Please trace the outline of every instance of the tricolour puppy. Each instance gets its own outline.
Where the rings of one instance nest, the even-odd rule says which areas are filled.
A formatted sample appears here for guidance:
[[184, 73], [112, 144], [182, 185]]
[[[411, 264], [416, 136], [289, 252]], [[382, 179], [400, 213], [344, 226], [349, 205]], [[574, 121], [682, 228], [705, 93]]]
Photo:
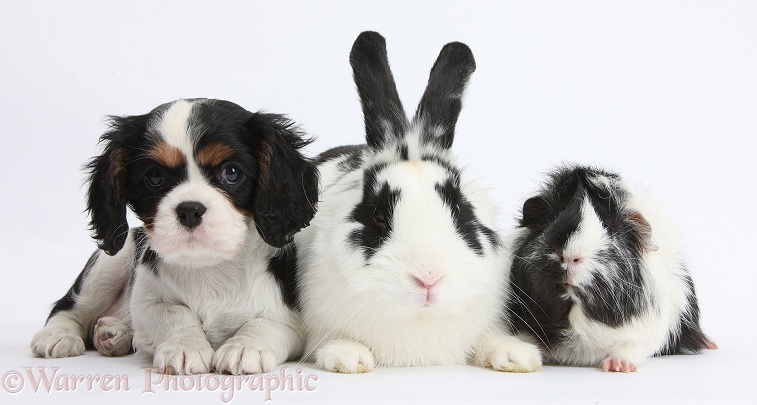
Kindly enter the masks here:
[[[165, 104], [144, 115], [111, 118], [111, 129], [101, 137], [105, 152], [90, 161], [88, 204], [93, 234], [99, 246], [67, 294], [55, 304], [44, 328], [35, 335], [30, 346], [37, 356], [57, 358], [83, 354], [86, 341], [104, 355], [125, 355], [132, 350], [152, 356], [155, 368], [166, 373], [205, 373], [212, 369], [235, 374], [265, 372], [302, 352], [303, 338], [299, 317], [294, 308], [297, 298], [288, 261], [296, 259], [289, 241], [314, 216], [318, 182], [317, 170], [298, 150], [308, 143], [290, 121], [279, 115], [249, 112], [232, 102], [194, 98]], [[145, 226], [129, 230], [126, 218], [127, 206], [142, 220]]]

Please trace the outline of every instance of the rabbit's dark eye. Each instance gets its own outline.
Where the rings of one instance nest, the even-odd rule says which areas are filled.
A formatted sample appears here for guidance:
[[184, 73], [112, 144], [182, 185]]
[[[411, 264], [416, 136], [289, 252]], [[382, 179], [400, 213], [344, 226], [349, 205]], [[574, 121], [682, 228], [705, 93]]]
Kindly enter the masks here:
[[386, 215], [380, 207], [376, 207], [374, 211], [374, 223], [378, 226], [381, 231], [382, 235], [385, 235], [388, 228], [388, 225]]

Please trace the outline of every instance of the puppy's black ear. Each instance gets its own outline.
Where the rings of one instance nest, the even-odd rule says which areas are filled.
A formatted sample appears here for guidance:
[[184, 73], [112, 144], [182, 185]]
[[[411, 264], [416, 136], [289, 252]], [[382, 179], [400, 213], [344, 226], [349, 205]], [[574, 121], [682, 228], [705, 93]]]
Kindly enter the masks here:
[[125, 194], [126, 172], [126, 166], [140, 136], [144, 133], [146, 126], [146, 116], [130, 116], [128, 117], [110, 117], [110, 130], [100, 138], [100, 142], [105, 144], [104, 150], [102, 154], [91, 159], [85, 168], [89, 173], [89, 187], [87, 195], [87, 209], [91, 215], [90, 227], [93, 238], [98, 242], [98, 247], [109, 255], [114, 255], [124, 246], [129, 229], [126, 218], [126, 209], [127, 203]]
[[258, 183], [253, 209], [255, 222], [259, 233], [266, 243], [279, 248], [291, 241], [294, 234], [302, 228], [308, 225], [315, 213], [318, 196], [318, 172], [314, 164], [298, 151], [312, 141], [297, 129], [292, 122], [280, 115], [256, 113], [245, 124], [257, 141]]

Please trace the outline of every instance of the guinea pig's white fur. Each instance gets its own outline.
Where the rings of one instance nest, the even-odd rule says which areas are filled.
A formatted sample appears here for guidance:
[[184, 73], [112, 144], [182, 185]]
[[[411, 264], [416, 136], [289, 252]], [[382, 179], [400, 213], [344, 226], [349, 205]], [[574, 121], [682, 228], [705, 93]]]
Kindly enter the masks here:
[[[611, 238], [592, 205], [585, 196], [581, 208], [581, 220], [576, 231], [563, 246], [563, 268], [567, 273], [567, 283], [579, 287], [590, 283], [593, 277], [598, 276], [621, 283], [621, 289], [641, 288], [643, 310], [638, 315], [627, 317], [621, 325], [614, 327], [590, 318], [583, 309], [581, 300], [572, 288], [567, 289], [568, 298], [573, 298], [574, 304], [568, 314], [568, 328], [564, 330], [561, 344], [540, 343], [546, 347], [545, 355], [548, 360], [566, 365], [600, 365], [606, 370], [632, 372], [649, 357], [661, 352], [670, 341], [681, 334], [682, 319], [692, 319], [690, 311], [699, 311], [690, 305], [690, 297], [694, 294], [687, 282], [689, 276], [682, 262], [679, 235], [676, 228], [662, 209], [637, 190], [618, 177], [610, 177], [599, 174], [589, 179], [596, 185], [604, 185], [606, 189], [623, 191], [624, 211], [640, 213], [648, 224], [652, 234], [647, 235], [647, 246], [642, 252], [641, 280], [627, 280], [628, 272], [609, 261], [603, 261], [602, 253], [618, 240]], [[526, 227], [519, 227], [508, 239], [508, 252], [513, 253], [530, 230]], [[538, 338], [527, 331], [521, 331], [536, 342]], [[716, 347], [713, 342], [707, 341], [708, 348]], [[637, 259], [629, 256], [625, 261]]]

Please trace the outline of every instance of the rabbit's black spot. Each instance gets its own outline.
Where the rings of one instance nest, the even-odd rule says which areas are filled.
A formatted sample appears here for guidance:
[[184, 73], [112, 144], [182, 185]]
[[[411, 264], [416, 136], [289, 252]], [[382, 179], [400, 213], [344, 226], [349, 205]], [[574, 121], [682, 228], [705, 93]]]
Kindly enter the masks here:
[[436, 191], [450, 211], [457, 233], [462, 237], [468, 247], [482, 257], [484, 253], [480, 238], [484, 236], [493, 248], [500, 246], [499, 239], [494, 231], [480, 223], [475, 214], [473, 206], [462, 194], [457, 183], [454, 179], [449, 179], [443, 184], [436, 185]]
[[388, 167], [388, 163], [379, 163], [365, 169], [363, 177], [363, 183], [365, 187], [375, 187], [376, 181], [378, 174], [387, 167]]
[[409, 152], [408, 145], [404, 143], [402, 143], [399, 148], [399, 152], [400, 158], [401, 160], [405, 161], [409, 159]]
[[358, 169], [362, 163], [362, 153], [365, 148], [365, 145], [346, 145], [332, 148], [318, 155], [314, 162], [315, 164], [319, 166], [326, 162], [337, 159], [343, 159], [339, 164], [339, 170], [342, 172], [350, 172]]
[[378, 193], [374, 193], [372, 184], [364, 183], [363, 198], [351, 213], [351, 220], [362, 225], [359, 229], [352, 231], [348, 237], [349, 244], [355, 248], [362, 249], [366, 260], [370, 259], [386, 239], [390, 238], [393, 228], [393, 210], [400, 198], [400, 191], [390, 189], [389, 185], [385, 183], [380, 186]]

